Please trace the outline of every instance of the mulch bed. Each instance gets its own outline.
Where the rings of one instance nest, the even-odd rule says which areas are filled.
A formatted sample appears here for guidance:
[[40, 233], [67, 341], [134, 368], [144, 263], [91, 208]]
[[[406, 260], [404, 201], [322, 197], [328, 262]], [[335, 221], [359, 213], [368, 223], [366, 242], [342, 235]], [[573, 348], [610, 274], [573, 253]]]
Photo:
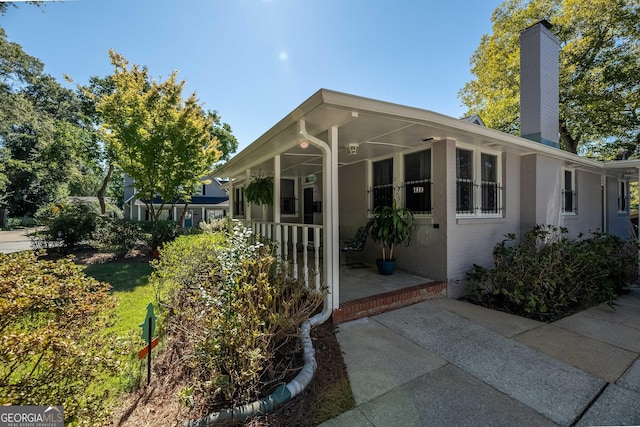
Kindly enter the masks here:
[[[317, 370], [312, 381], [302, 394], [281, 406], [271, 413], [255, 417], [244, 422], [236, 423], [230, 422], [224, 425], [233, 425], [253, 427], [280, 426], [294, 426], [308, 427], [315, 426], [355, 406], [348, 380], [347, 372], [335, 334], [335, 328], [330, 320], [313, 329], [311, 333], [313, 344], [316, 351]], [[184, 373], [179, 371], [174, 356], [167, 352], [160, 356], [154, 365], [154, 372], [151, 383], [130, 394], [115, 413], [113, 419], [105, 425], [122, 427], [146, 425], [182, 426], [184, 421], [199, 418], [207, 414], [188, 408], [179, 401], [178, 393], [187, 386]]]

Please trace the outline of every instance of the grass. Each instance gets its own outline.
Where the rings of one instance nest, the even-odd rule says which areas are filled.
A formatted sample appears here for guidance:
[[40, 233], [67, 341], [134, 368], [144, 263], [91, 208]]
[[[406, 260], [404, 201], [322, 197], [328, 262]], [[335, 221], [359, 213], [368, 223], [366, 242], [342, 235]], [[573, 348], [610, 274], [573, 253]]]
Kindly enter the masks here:
[[145, 317], [147, 304], [154, 301], [155, 297], [153, 288], [148, 283], [148, 277], [153, 270], [149, 264], [137, 262], [114, 262], [110, 263], [88, 265], [84, 270], [86, 274], [100, 281], [109, 283], [112, 287], [112, 293], [119, 299], [116, 311], [118, 321], [111, 331], [123, 336], [139, 328], [139, 324], [143, 322]]
[[[149, 302], [154, 302], [155, 298], [154, 289], [148, 282], [148, 277], [154, 269], [148, 263], [134, 262], [110, 262], [101, 264], [93, 264], [86, 266], [84, 273], [100, 281], [109, 283], [112, 287], [111, 291], [118, 299], [116, 310], [116, 323], [106, 332], [115, 334], [124, 339], [123, 343], [131, 339], [138, 339], [140, 349], [145, 345], [140, 337], [141, 333], [140, 324], [145, 320], [146, 308]], [[109, 394], [116, 404], [117, 397], [121, 392], [134, 390], [143, 379], [145, 362], [137, 360], [137, 356], [133, 353], [123, 355], [123, 369], [118, 376], [106, 378], [101, 383], [92, 385]]]

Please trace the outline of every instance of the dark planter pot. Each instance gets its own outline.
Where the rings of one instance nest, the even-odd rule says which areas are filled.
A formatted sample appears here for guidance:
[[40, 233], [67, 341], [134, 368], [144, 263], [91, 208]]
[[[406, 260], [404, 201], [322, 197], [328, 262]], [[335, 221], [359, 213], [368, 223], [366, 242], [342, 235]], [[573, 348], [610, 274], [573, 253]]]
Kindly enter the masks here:
[[395, 267], [395, 260], [387, 260], [377, 259], [376, 262], [379, 274], [384, 275], [392, 275], [394, 271]]

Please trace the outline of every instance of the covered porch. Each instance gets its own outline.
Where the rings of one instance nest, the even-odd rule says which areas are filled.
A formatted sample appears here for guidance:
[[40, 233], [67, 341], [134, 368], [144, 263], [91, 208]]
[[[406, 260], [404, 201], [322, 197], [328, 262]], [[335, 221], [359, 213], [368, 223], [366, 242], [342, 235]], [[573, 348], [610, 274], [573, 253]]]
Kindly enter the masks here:
[[[424, 274], [417, 276], [399, 271], [393, 276], [379, 276], [373, 269], [349, 270], [342, 267], [341, 242], [354, 237], [358, 227], [364, 226], [371, 212], [372, 186], [372, 163], [382, 158], [401, 157], [403, 152], [421, 150], [437, 141], [450, 150], [451, 142], [444, 142], [452, 128], [460, 125], [458, 120], [416, 109], [325, 90], [320, 90], [217, 171], [215, 175], [227, 179], [230, 217], [252, 224], [257, 233], [278, 242], [279, 257], [287, 259], [296, 253], [294, 259], [307, 257], [291, 267], [311, 285], [329, 289], [327, 304], [333, 312], [346, 302], [425, 283]], [[437, 220], [426, 207], [420, 212], [421, 242], [441, 248], [422, 259], [402, 254], [403, 265], [398, 265], [397, 270], [433, 272], [433, 278], [446, 279], [447, 271], [442, 228], [430, 225]], [[247, 203], [245, 189], [256, 177], [273, 177], [273, 203], [269, 207]], [[401, 198], [395, 191], [408, 191], [400, 170], [387, 179], [403, 183], [387, 187], [385, 193], [390, 197]], [[372, 263], [379, 251], [370, 240], [361, 254], [365, 262]], [[418, 186], [426, 190], [431, 184], [429, 179], [422, 178]], [[462, 123], [475, 129], [476, 124]], [[443, 119], [452, 124], [441, 124]]]
[[337, 301], [333, 306], [334, 323], [340, 323], [377, 314], [430, 299], [446, 297], [446, 283], [397, 269], [392, 276], [379, 275], [374, 264], [359, 260], [353, 264], [347, 264], [345, 255], [340, 256], [333, 270], [338, 272], [338, 286], [329, 287], [324, 279], [328, 273], [324, 261], [324, 250], [323, 245], [325, 229], [322, 225], [309, 225], [294, 223], [284, 223], [264, 222], [257, 220], [243, 220], [244, 225], [253, 230], [255, 235], [277, 243], [275, 248], [277, 261], [286, 267], [289, 275], [318, 290], [328, 290], [328, 299]]

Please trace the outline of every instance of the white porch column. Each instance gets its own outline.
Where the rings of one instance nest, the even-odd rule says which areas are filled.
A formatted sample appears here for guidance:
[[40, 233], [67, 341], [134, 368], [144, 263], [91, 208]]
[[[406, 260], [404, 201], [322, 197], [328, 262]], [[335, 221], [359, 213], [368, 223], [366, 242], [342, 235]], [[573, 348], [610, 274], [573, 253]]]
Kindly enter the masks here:
[[235, 207], [234, 209], [235, 201], [235, 194], [233, 185], [233, 181], [231, 177], [229, 177], [228, 180], [229, 189], [228, 191], [229, 209], [228, 207], [229, 216], [230, 218], [234, 218], [235, 212]]
[[138, 221], [141, 221], [141, 206], [139, 205], [137, 205], [137, 217]]
[[280, 198], [281, 192], [280, 184], [281, 182], [281, 159], [279, 154], [274, 157], [274, 181], [273, 204], [273, 222], [278, 224], [281, 220]]
[[280, 263], [282, 251], [282, 238], [280, 222], [281, 222], [281, 208], [280, 204], [281, 188], [281, 158], [279, 154], [274, 157], [274, 181], [273, 204], [273, 221], [275, 229], [275, 235], [273, 236], [277, 244], [276, 253], [276, 258]]
[[[249, 203], [245, 202], [245, 207], [244, 205], [245, 211], [245, 216], [246, 220], [251, 221], [252, 217], [251, 212], [251, 207]], [[251, 176], [251, 172], [249, 168], [246, 172], [245, 188], [246, 190], [246, 186], [250, 183]]]
[[206, 222], [207, 221], [206, 214], [206, 210], [204, 206], [201, 209], [201, 216], [200, 221]]
[[177, 213], [177, 208], [175, 205], [173, 208], [173, 221], [177, 221], [178, 220]]
[[[333, 243], [330, 245], [331, 253], [325, 258], [327, 261], [327, 271], [331, 278], [333, 292], [332, 299], [332, 305], [334, 310], [339, 308], [339, 295], [340, 291], [339, 280], [339, 213], [338, 194], [339, 190], [338, 181], [338, 126], [332, 126], [329, 131], [330, 159], [325, 159], [330, 162], [331, 175], [324, 179], [323, 203], [325, 204], [325, 211], [329, 209], [331, 210], [330, 214], [324, 214], [326, 235], [325, 242], [329, 240]], [[327, 201], [331, 202], [327, 205]]]

